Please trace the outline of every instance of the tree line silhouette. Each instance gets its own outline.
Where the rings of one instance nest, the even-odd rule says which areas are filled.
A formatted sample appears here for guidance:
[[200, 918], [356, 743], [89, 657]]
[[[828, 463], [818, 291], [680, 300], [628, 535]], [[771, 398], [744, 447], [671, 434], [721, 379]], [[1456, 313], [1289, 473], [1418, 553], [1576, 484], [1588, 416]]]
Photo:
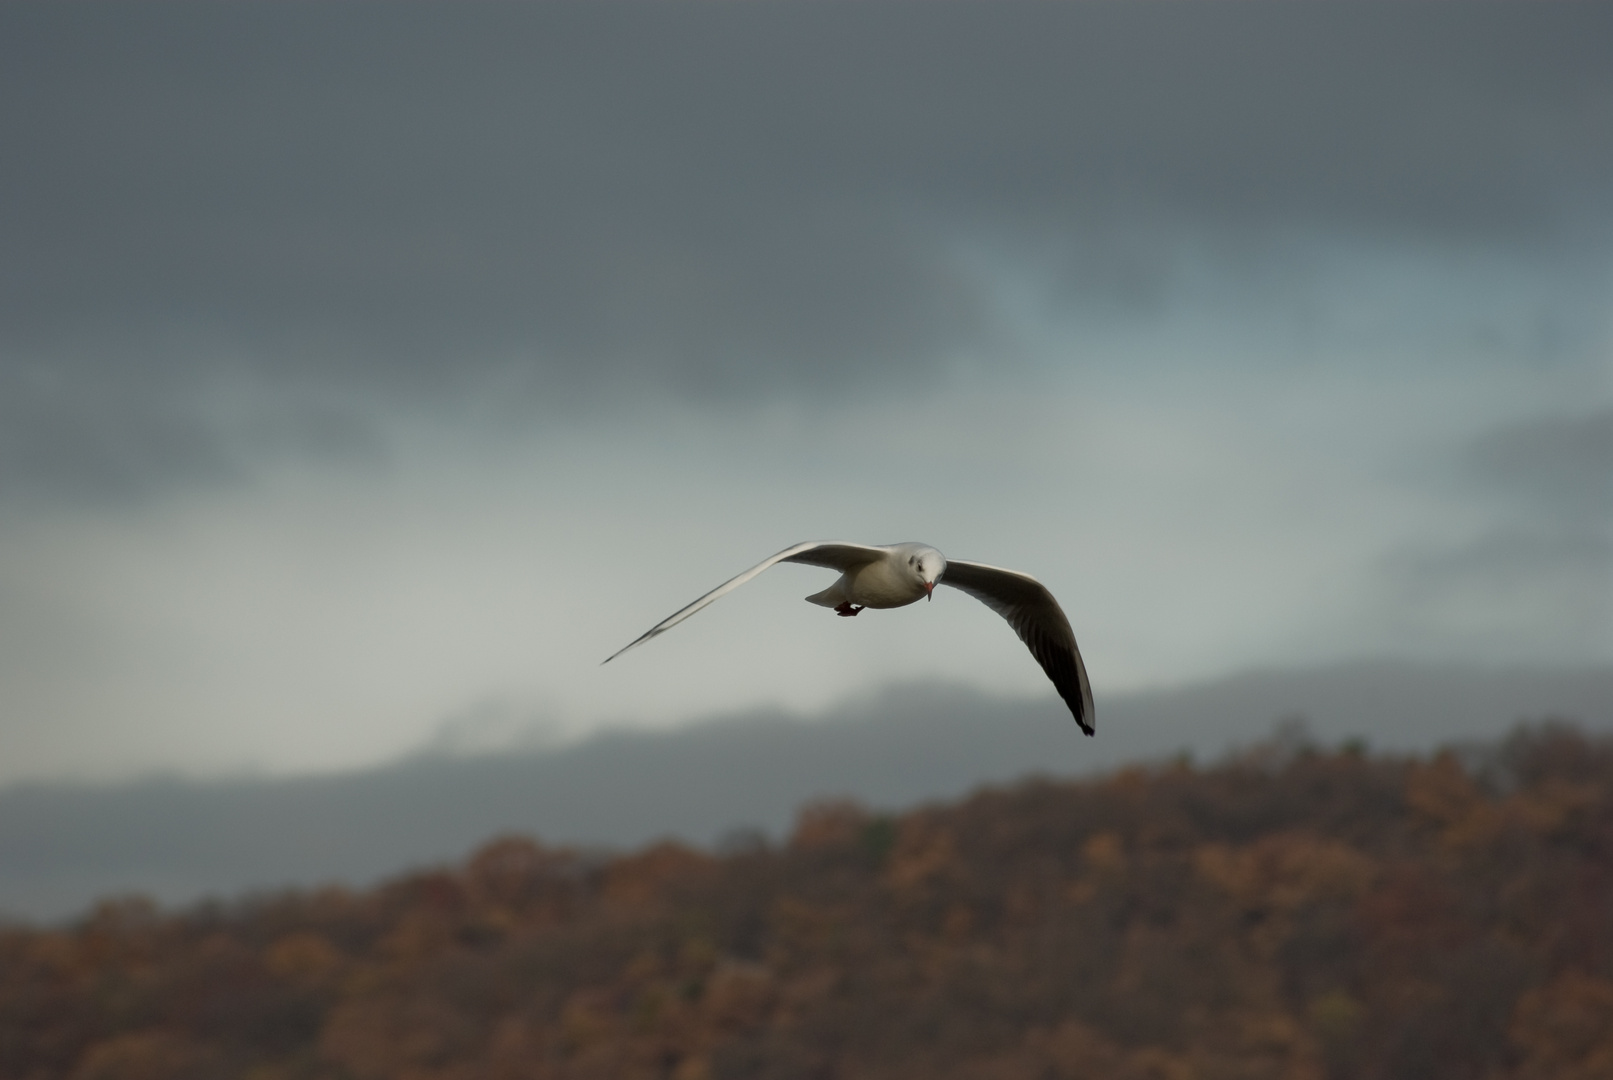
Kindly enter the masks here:
[[1549, 724], [1523, 728], [1486, 750], [1409, 759], [1281, 739], [1208, 768], [1182, 761], [1081, 781], [1039, 779], [889, 816], [845, 802], [807, 807], [785, 843], [740, 835], [711, 853], [668, 843], [619, 857], [552, 847], [514, 836], [493, 841], [458, 868], [413, 874], [373, 890], [292, 892], [165, 913], [138, 899], [107, 902], [70, 927], [0, 929], [0, 1076], [22, 1080], [517, 1080], [785, 1078], [1115, 1078], [1121, 1080], [1384, 1077], [1597, 1080], [1613, 1077], [1613, 739]]

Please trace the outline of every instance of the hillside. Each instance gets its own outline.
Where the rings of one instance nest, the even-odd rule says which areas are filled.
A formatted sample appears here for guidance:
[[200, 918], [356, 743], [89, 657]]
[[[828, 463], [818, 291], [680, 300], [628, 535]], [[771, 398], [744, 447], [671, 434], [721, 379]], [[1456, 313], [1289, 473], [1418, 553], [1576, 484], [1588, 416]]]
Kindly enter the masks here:
[[0, 1076], [86, 1080], [572, 1078], [870, 1077], [1492, 1077], [1585, 1080], [1613, 1075], [1613, 740], [1548, 726], [1522, 729], [1486, 753], [1402, 759], [1273, 742], [1208, 770], [1181, 764], [1078, 782], [1033, 781], [886, 818], [843, 802], [806, 809], [785, 845], [734, 842], [719, 856], [667, 844], [611, 859], [510, 837], [492, 842], [459, 868], [415, 875], [367, 892], [294, 893], [167, 914], [137, 900], [105, 905], [73, 927], [0, 933]]

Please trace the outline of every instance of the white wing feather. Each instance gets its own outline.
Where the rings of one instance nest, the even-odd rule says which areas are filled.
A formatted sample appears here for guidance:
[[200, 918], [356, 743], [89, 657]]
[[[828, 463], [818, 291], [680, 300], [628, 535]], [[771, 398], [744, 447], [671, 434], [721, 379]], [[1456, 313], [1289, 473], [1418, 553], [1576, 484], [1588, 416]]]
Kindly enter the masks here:
[[633, 648], [661, 634], [778, 563], [788, 561], [846, 571], [875, 561], [886, 556], [888, 549], [883, 547], [832, 541], [816, 541], [797, 544], [776, 554], [719, 586], [673, 614], [603, 661], [607, 663]]

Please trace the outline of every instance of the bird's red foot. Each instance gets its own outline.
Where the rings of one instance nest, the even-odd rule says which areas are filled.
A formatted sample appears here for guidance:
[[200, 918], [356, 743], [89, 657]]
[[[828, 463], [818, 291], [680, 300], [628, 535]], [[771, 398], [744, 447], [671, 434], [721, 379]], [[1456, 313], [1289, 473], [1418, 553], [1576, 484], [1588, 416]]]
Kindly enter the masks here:
[[843, 617], [852, 617], [857, 615], [865, 607], [854, 606], [848, 602], [843, 602], [838, 605], [834, 609], [837, 614]]

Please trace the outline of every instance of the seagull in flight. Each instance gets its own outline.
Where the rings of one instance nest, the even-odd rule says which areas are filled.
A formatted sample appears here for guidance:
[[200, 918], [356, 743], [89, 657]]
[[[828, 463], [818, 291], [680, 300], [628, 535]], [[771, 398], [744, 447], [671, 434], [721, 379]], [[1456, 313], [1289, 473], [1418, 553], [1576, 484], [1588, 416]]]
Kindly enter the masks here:
[[808, 602], [832, 609], [840, 616], [852, 617], [867, 608], [884, 609], [904, 606], [931, 596], [937, 583], [955, 587], [983, 602], [1008, 622], [1047, 674], [1085, 734], [1094, 735], [1093, 704], [1088, 678], [1070, 623], [1049, 590], [1028, 574], [977, 563], [947, 560], [938, 549], [925, 544], [909, 543], [881, 546], [829, 541], [811, 541], [790, 546], [683, 607], [605, 660], [604, 664], [661, 634], [781, 561], [839, 570], [841, 577], [826, 589], [805, 598]]

